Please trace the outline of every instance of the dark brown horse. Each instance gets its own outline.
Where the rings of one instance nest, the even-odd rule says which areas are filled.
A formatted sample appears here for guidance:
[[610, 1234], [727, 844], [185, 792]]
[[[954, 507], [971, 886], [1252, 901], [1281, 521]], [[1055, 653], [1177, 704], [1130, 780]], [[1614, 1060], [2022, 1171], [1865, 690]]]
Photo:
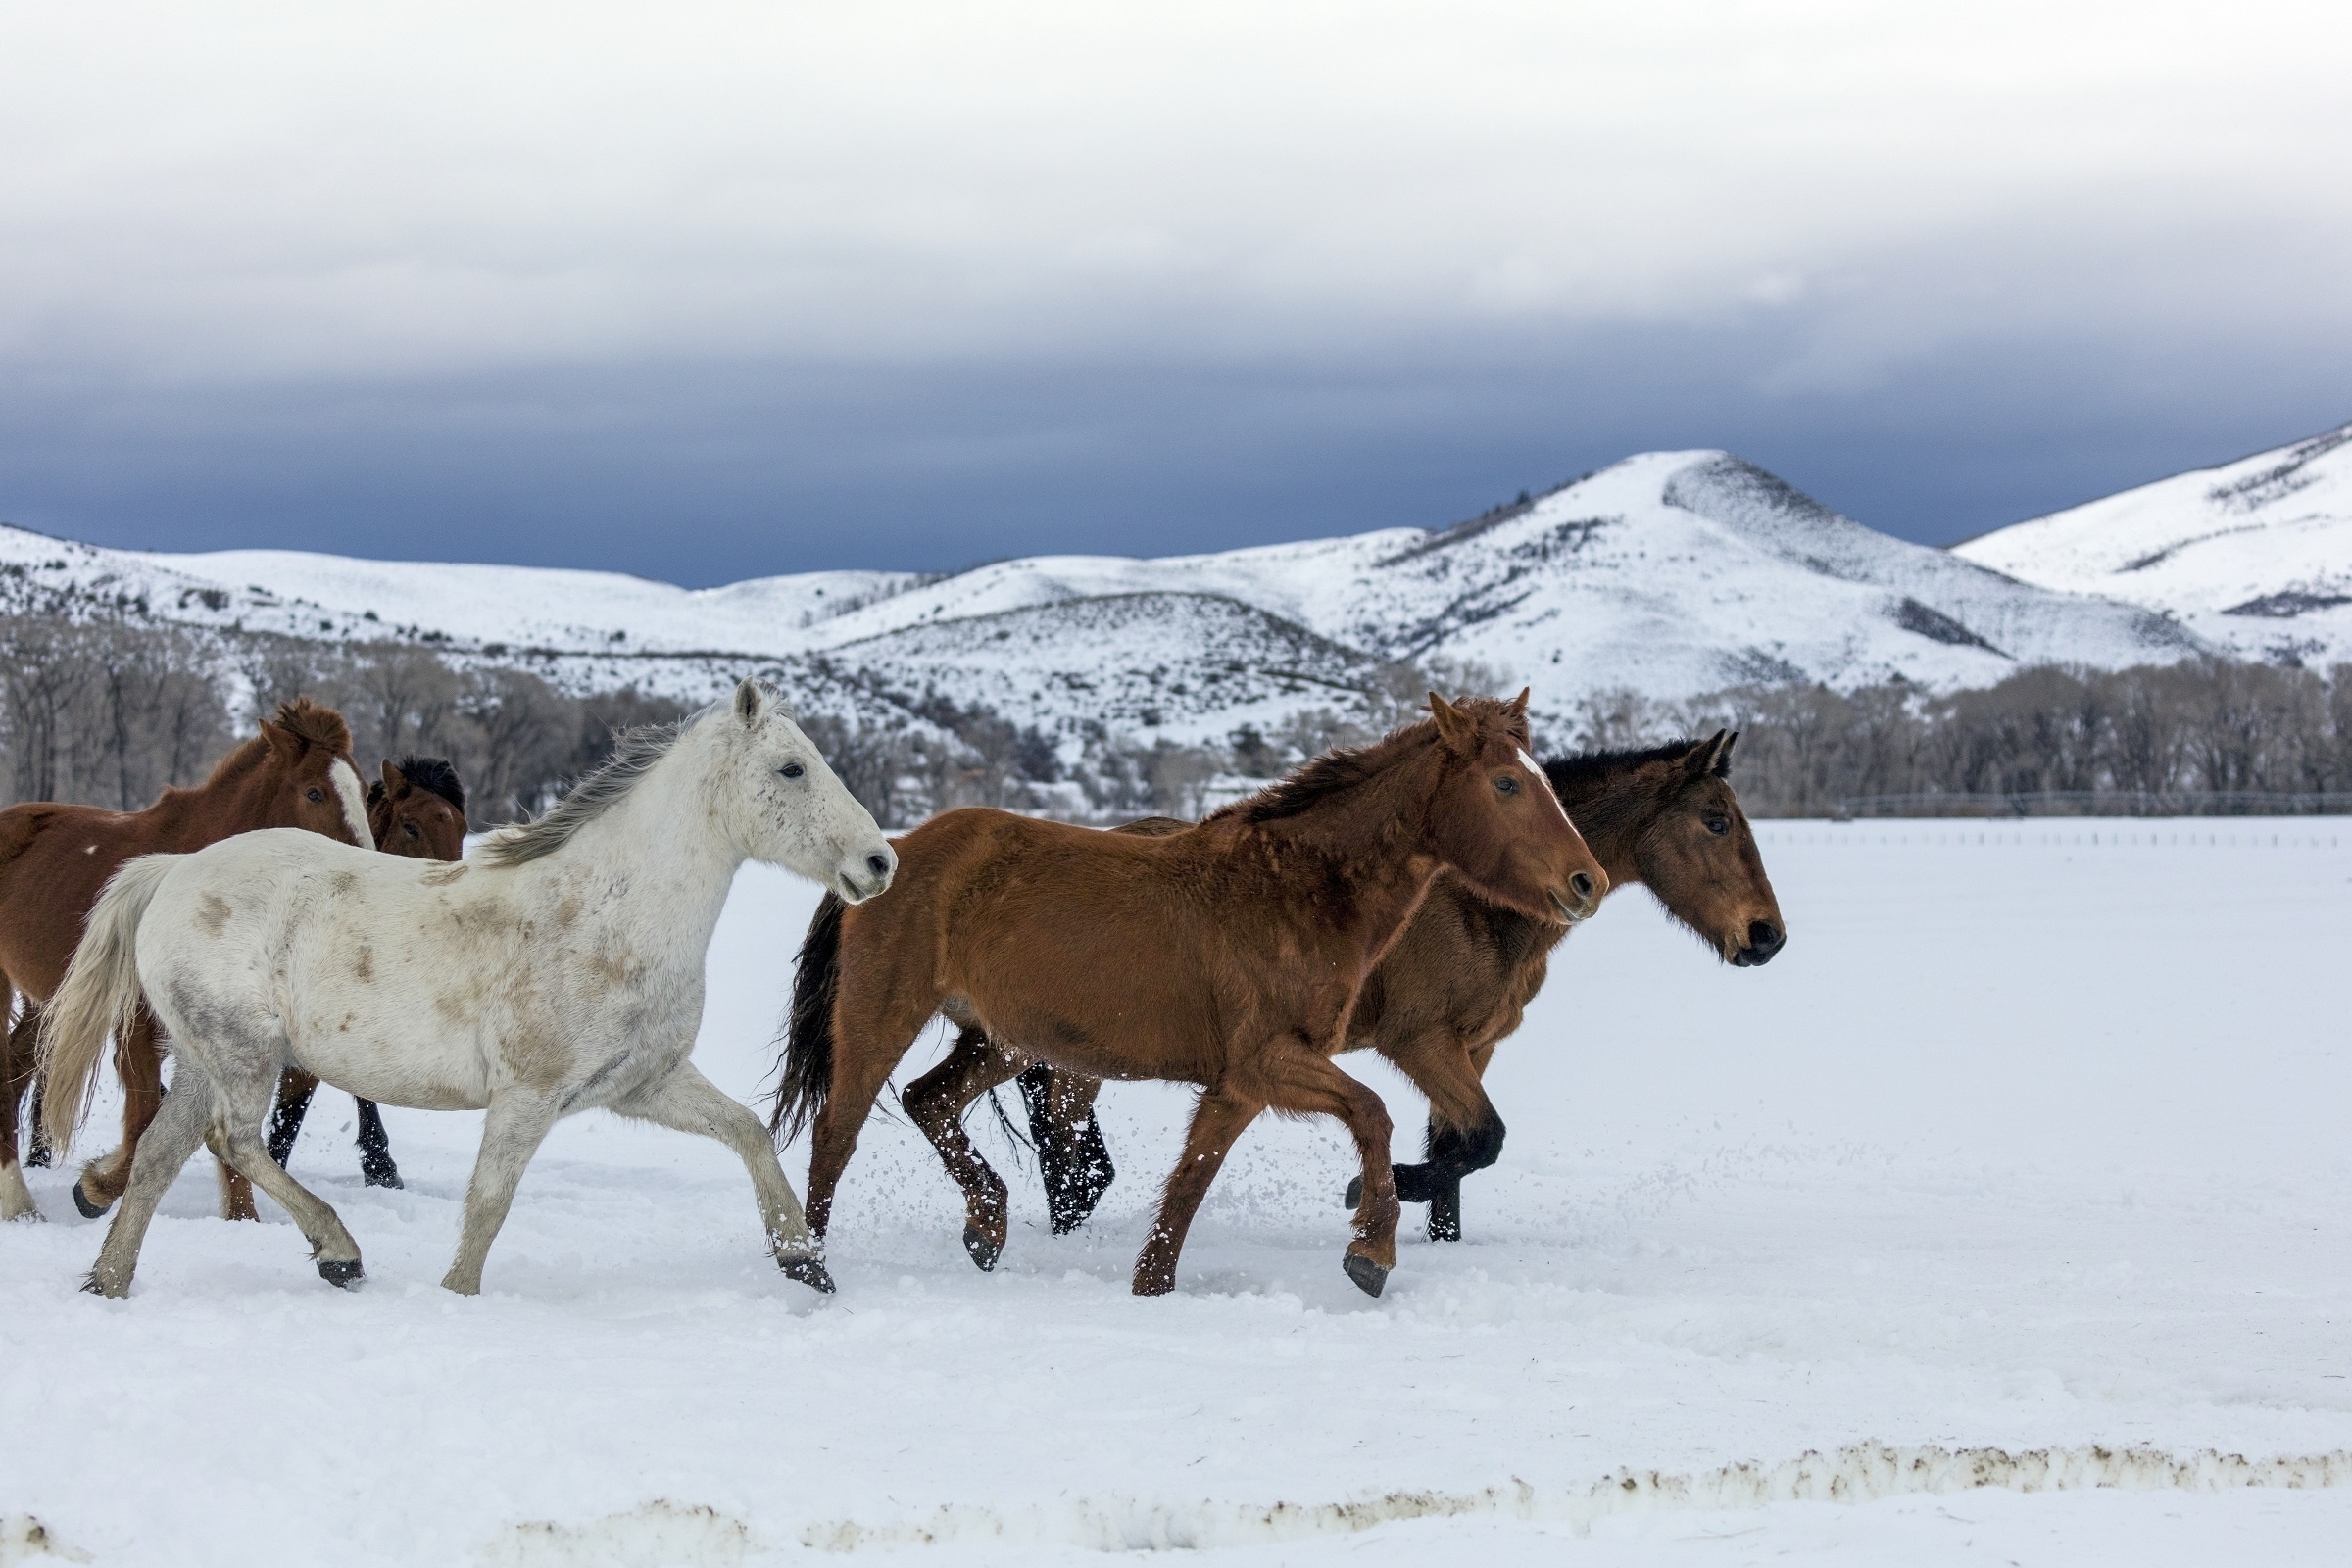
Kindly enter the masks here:
[[[266, 827], [302, 827], [356, 845], [369, 842], [364, 796], [345, 720], [331, 710], [298, 698], [261, 725], [261, 733], [227, 753], [202, 786], [167, 790], [153, 806], [134, 813], [54, 803], [26, 803], [0, 811], [0, 1016], [17, 996], [26, 1004], [0, 1051], [0, 1217], [24, 1217], [34, 1213], [18, 1165], [19, 1105], [34, 1073], [38, 1007], [57, 987], [80, 938], [83, 921], [109, 877], [124, 860], [147, 854], [193, 851], [234, 834]], [[103, 1213], [123, 1189], [136, 1140], [162, 1103], [161, 1065], [152, 1019], [142, 1009], [138, 1022], [118, 1042], [116, 1060], [125, 1088], [123, 1143], [114, 1155], [86, 1166], [73, 1192], [76, 1204], [91, 1218]]]
[[[1423, 1163], [1394, 1167], [1400, 1201], [1427, 1201], [1432, 1239], [1460, 1238], [1460, 1179], [1498, 1158], [1505, 1129], [1480, 1081], [1497, 1044], [1512, 1033], [1546, 976], [1549, 955], [1569, 928], [1494, 906], [1448, 878], [1442, 881], [1365, 985], [1348, 1049], [1372, 1048], [1395, 1063], [1431, 1102]], [[1784, 946], [1787, 932], [1753, 836], [1728, 778], [1736, 735], [1720, 731], [1709, 740], [1554, 760], [1544, 766], [1546, 778], [1608, 874], [1610, 891], [1645, 884], [1673, 916], [1734, 966], [1761, 965]], [[1092, 1106], [1102, 1082], [1031, 1060], [1018, 1047], [995, 1045], [967, 1031], [933, 1077], [956, 1073], [957, 1053], [986, 1052], [1001, 1078], [1018, 1071], [1055, 1232], [1067, 1232], [1086, 1220], [1114, 1175]], [[1190, 824], [1153, 817], [1119, 831], [1163, 834], [1186, 831]], [[907, 1090], [909, 1100], [932, 1091], [920, 1079]]]
[[[946, 812], [899, 841], [900, 872], [889, 897], [820, 911], [803, 949], [774, 1126], [789, 1130], [814, 1112], [808, 1214], [818, 1235], [873, 1098], [935, 1012], [1023, 1047], [1040, 1059], [1095, 1077], [1168, 1079], [1202, 1086], [1189, 1137], [1133, 1277], [1138, 1295], [1168, 1292], [1189, 1223], [1234, 1140], [1263, 1110], [1335, 1116], [1357, 1144], [1364, 1186], [1344, 1266], [1357, 1286], [1376, 1296], [1394, 1263], [1397, 1202], [1388, 1161], [1392, 1123], [1377, 1095], [1334, 1066], [1366, 977], [1445, 871], [1526, 916], [1581, 919], [1596, 908], [1607, 879], [1528, 755], [1524, 692], [1515, 702], [1431, 700], [1432, 716], [1361, 751], [1332, 754], [1199, 829], [1159, 838], [1109, 834], [975, 808]], [[962, 1134], [961, 1111], [988, 1082], [933, 1075], [934, 1093], [904, 1100], [967, 1196], [965, 1246], [981, 1268], [992, 1267], [1005, 1241], [1005, 1190]]]
[[[378, 849], [390, 855], [454, 862], [462, 858], [466, 827], [465, 789], [455, 768], [446, 759], [410, 757], [397, 761], [383, 760], [381, 780], [369, 785], [367, 798], [369, 823]], [[299, 1068], [288, 1068], [281, 1078], [266, 1143], [271, 1156], [281, 1168], [286, 1165], [319, 1080]], [[366, 1185], [397, 1189], [403, 1187], [377, 1103], [357, 1096], [357, 1139]]]

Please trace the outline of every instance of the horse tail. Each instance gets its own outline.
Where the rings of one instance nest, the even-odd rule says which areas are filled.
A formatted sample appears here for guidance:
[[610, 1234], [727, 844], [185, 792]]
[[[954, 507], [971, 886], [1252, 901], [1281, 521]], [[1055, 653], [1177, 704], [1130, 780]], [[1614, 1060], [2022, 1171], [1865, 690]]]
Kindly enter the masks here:
[[828, 893], [820, 904], [800, 949], [788, 1023], [786, 1050], [768, 1127], [788, 1140], [821, 1110], [830, 1092], [835, 1054], [834, 1014], [838, 984], [841, 932], [845, 905], [838, 896]]
[[143, 916], [164, 880], [184, 857], [160, 853], [129, 859], [112, 875], [89, 915], [81, 938], [58, 990], [43, 1010], [40, 1038], [40, 1064], [46, 1080], [41, 1122], [52, 1147], [62, 1155], [77, 1128], [110, 1033], [125, 1035], [136, 1019], [143, 995], [136, 965], [136, 935]]

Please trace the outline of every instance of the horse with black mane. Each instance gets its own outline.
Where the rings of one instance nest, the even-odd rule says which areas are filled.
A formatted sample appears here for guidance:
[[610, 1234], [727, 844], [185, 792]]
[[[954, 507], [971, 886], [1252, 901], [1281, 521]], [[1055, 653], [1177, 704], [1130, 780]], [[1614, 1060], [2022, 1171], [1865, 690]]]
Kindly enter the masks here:
[[[1459, 1240], [1461, 1180], [1498, 1158], [1505, 1129], [1481, 1081], [1497, 1045], [1516, 1030], [1569, 926], [1494, 905], [1450, 878], [1443, 880], [1364, 986], [1348, 1050], [1372, 1048], [1398, 1067], [1431, 1103], [1423, 1162], [1394, 1166], [1399, 1200], [1428, 1202], [1431, 1239]], [[1729, 779], [1737, 734], [1720, 730], [1708, 739], [1554, 759], [1544, 765], [1544, 776], [1608, 874], [1610, 892], [1645, 885], [1669, 913], [1730, 965], [1766, 964], [1786, 943], [1786, 926], [1753, 835]], [[1055, 1233], [1066, 1233], [1086, 1221], [1115, 1174], [1092, 1106], [1102, 1082], [1035, 1059], [1018, 1046], [966, 1029], [945, 1062], [907, 1089], [909, 1101], [929, 1100], [953, 1081], [998, 1083], [1018, 1074]], [[1160, 835], [1188, 831], [1193, 824], [1150, 817], [1117, 831]]]

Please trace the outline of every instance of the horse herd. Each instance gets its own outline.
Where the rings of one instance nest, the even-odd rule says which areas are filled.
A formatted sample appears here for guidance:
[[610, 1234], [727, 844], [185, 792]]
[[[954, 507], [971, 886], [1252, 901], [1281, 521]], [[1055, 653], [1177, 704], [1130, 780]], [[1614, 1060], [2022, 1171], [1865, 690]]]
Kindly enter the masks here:
[[[1614, 889], [1641, 882], [1730, 964], [1765, 963], [1786, 941], [1779, 907], [1729, 779], [1734, 736], [1538, 762], [1530, 753], [1526, 700], [1430, 698], [1429, 716], [1362, 749], [1334, 752], [1195, 824], [1157, 817], [1103, 832], [975, 807], [947, 811], [892, 842], [832, 772], [772, 688], [747, 680], [726, 700], [677, 725], [618, 735], [612, 756], [535, 821], [491, 831], [464, 858], [465, 793], [446, 761], [403, 759], [365, 792], [341, 715], [302, 699], [286, 705], [198, 786], [132, 813], [37, 803], [0, 810], [0, 1004], [17, 1012], [0, 1043], [0, 1218], [38, 1218], [18, 1165], [20, 1107], [32, 1093], [35, 1162], [71, 1144], [111, 1039], [124, 1092], [122, 1145], [81, 1171], [72, 1197], [90, 1218], [118, 1205], [87, 1288], [125, 1295], [156, 1204], [201, 1142], [220, 1159], [224, 1214], [251, 1218], [256, 1186], [288, 1210], [330, 1283], [360, 1279], [361, 1251], [335, 1211], [284, 1168], [306, 1106], [320, 1081], [359, 1096], [364, 1177], [400, 1185], [375, 1103], [487, 1112], [447, 1288], [471, 1295], [525, 1167], [557, 1119], [597, 1107], [719, 1140], [746, 1163], [770, 1252], [788, 1277], [829, 1292], [822, 1243], [835, 1193], [874, 1100], [928, 1023], [943, 1015], [958, 1030], [953, 1049], [900, 1097], [964, 1195], [963, 1246], [988, 1270], [1007, 1244], [1007, 1192], [962, 1127], [976, 1099], [1017, 1079], [1057, 1233], [1084, 1223], [1114, 1176], [1093, 1104], [1103, 1079], [1162, 1079], [1199, 1086], [1191, 1126], [1133, 1274], [1138, 1295], [1171, 1291], [1187, 1229], [1234, 1140], [1263, 1110], [1338, 1118], [1358, 1152], [1346, 1274], [1376, 1297], [1394, 1266], [1400, 1201], [1427, 1202], [1432, 1238], [1459, 1238], [1461, 1179], [1497, 1159], [1504, 1128], [1481, 1079], [1545, 977], [1551, 950]], [[766, 1124], [693, 1067], [708, 948], [737, 868], [748, 858], [783, 866], [828, 890], [800, 949], [773, 1113]], [[1430, 1102], [1425, 1159], [1393, 1167], [1386, 1106], [1333, 1058], [1367, 1046], [1392, 1060]], [[812, 1146], [806, 1211], [777, 1161], [777, 1139], [808, 1127]]]

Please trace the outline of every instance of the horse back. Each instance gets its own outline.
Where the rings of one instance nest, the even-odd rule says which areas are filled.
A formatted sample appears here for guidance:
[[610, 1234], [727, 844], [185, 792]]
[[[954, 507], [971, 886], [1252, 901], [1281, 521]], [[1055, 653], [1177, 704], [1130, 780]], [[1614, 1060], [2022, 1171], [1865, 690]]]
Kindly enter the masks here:
[[0, 811], [0, 969], [30, 995], [44, 999], [55, 990], [80, 937], [82, 925], [107, 881], [124, 860], [161, 848], [140, 815], [82, 806], [44, 802], [22, 804]]

